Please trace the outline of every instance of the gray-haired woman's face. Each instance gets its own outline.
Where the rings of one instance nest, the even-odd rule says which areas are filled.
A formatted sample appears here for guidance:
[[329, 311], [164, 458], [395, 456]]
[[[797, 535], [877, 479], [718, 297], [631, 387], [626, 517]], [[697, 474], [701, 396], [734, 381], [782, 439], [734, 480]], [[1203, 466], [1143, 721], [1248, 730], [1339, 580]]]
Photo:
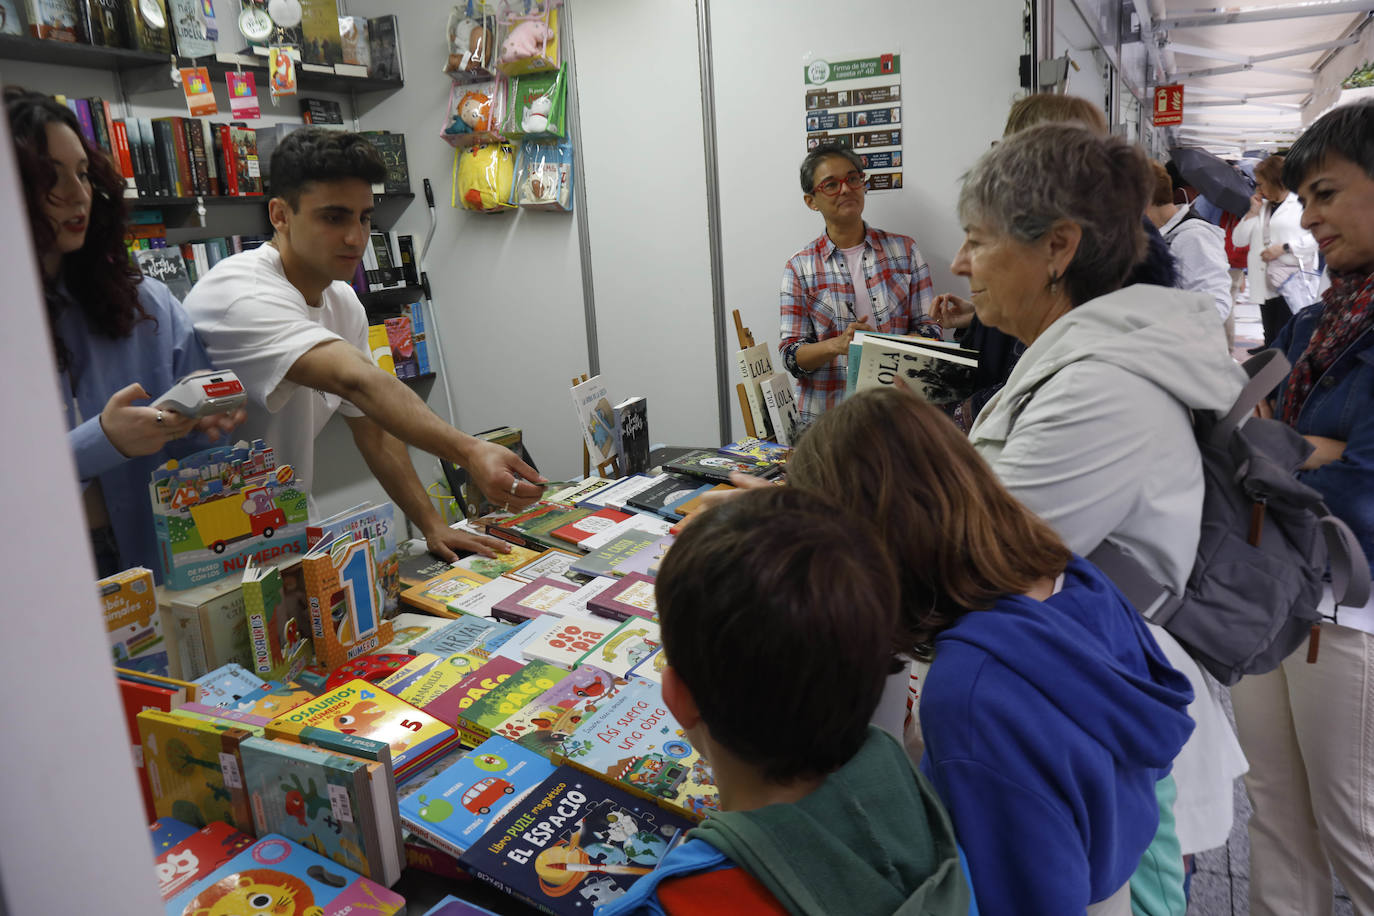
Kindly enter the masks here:
[[971, 292], [970, 299], [981, 322], [1023, 340], [1041, 328], [1045, 317], [1044, 296], [1050, 274], [1050, 257], [1043, 242], [1024, 243], [982, 222], [975, 221], [965, 227], [965, 238], [951, 266], [952, 273], [968, 278]]

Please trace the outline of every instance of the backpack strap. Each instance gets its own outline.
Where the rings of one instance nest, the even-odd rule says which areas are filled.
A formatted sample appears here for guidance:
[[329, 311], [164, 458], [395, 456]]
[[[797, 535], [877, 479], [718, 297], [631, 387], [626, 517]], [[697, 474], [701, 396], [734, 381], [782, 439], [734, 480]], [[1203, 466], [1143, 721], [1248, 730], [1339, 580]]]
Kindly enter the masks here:
[[1243, 365], [1249, 379], [1232, 407], [1210, 432], [1210, 440], [1213, 445], [1223, 446], [1242, 421], [1253, 414], [1255, 407], [1271, 393], [1289, 374], [1291, 366], [1282, 352], [1274, 348], [1268, 348], [1246, 361]]
[[1118, 546], [1108, 541], [1104, 541], [1085, 558], [1098, 567], [1147, 621], [1163, 627], [1181, 607], [1183, 599], [1155, 580], [1145, 569], [1141, 563]]
[[1371, 576], [1367, 560], [1353, 532], [1343, 520], [1329, 514], [1320, 519], [1321, 529], [1326, 541], [1332, 591], [1336, 606], [1361, 607], [1369, 602], [1371, 587]]

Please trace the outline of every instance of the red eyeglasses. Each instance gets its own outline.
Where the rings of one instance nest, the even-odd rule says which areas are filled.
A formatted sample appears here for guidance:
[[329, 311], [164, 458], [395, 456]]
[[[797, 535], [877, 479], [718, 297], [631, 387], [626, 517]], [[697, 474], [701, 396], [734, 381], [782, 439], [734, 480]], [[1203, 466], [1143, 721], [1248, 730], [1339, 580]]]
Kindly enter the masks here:
[[866, 178], [865, 173], [858, 171], [851, 171], [842, 179], [833, 177], [828, 178], [814, 186], [814, 191], [823, 195], [832, 197], [838, 195], [842, 185], [846, 185], [852, 190], [859, 190], [864, 187]]

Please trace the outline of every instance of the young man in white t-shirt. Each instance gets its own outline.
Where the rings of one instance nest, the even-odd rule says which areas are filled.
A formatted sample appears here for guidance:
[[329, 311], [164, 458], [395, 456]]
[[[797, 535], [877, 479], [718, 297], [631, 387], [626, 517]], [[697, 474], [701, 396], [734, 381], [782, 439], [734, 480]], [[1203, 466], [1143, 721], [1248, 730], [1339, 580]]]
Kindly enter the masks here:
[[251, 410], [242, 430], [247, 438], [262, 438], [310, 484], [314, 481], [314, 439], [336, 410], [343, 414], [361, 455], [392, 500], [422, 532], [432, 553], [451, 560], [458, 549], [490, 554], [509, 549], [500, 541], [449, 529], [430, 501], [409, 458], [407, 443], [465, 467], [482, 491], [497, 504], [517, 508], [539, 498], [543, 477], [507, 449], [469, 436], [440, 420], [408, 386], [373, 364], [369, 356], [366, 313], [349, 283], [369, 242], [373, 206], [372, 185], [385, 179], [385, 165], [376, 150], [360, 135], [307, 127], [291, 134], [278, 145], [271, 162], [273, 196], [268, 211], [275, 233], [272, 242], [221, 261], [195, 285], [184, 304], [214, 366], [235, 371], [249, 393]]

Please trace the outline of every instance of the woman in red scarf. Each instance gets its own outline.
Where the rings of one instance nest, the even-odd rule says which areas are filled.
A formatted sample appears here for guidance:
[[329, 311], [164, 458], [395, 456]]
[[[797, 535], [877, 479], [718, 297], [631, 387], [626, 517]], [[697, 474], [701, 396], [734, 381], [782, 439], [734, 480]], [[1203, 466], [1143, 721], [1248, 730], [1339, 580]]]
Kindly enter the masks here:
[[[1269, 675], [1247, 677], [1232, 689], [1239, 736], [1251, 764], [1245, 783], [1252, 799], [1250, 904], [1252, 914], [1329, 914], [1332, 910], [1332, 870], [1346, 888], [1357, 913], [1374, 913], [1374, 634], [1374, 604], [1361, 608], [1345, 608], [1322, 626], [1315, 664], [1300, 650]], [[1284, 164], [1283, 183], [1296, 191], [1303, 207], [1302, 226], [1315, 237], [1330, 269], [1332, 284], [1321, 302], [1298, 313], [1275, 341], [1294, 367], [1273, 401], [1275, 415], [1301, 432], [1315, 447], [1299, 478], [1322, 493], [1327, 505], [1353, 529], [1367, 556], [1374, 557], [1374, 101], [1337, 108], [1314, 123], [1290, 150]], [[1328, 590], [1324, 612], [1332, 614]]]

